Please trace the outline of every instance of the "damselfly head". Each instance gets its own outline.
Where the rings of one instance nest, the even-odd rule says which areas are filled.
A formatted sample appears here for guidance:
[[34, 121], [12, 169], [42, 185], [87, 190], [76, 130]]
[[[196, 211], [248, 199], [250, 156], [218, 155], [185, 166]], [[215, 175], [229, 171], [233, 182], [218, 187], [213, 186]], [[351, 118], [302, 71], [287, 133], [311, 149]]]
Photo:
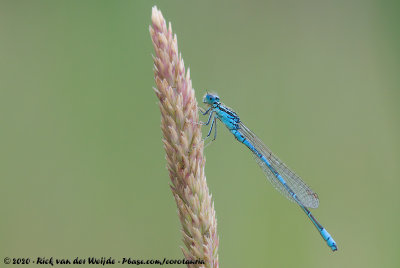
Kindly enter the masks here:
[[214, 103], [219, 103], [220, 101], [220, 99], [218, 95], [214, 93], [206, 93], [203, 98], [203, 103], [205, 103], [209, 105], [216, 104]]

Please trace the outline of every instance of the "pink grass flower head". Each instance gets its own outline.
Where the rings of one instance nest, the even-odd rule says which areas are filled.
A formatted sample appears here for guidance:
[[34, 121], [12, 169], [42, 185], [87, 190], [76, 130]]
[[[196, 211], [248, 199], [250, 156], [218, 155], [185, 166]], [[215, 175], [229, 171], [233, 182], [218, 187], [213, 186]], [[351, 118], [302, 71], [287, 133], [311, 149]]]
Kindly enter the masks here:
[[187, 249], [181, 248], [187, 260], [204, 260], [206, 264], [188, 264], [188, 267], [218, 267], [218, 244], [217, 227], [214, 207], [204, 174], [205, 160], [203, 153], [204, 144], [201, 135], [201, 126], [195, 122], [199, 122], [197, 102], [190, 78], [190, 71], [185, 72], [184, 61], [178, 52], [177, 37], [172, 32], [171, 22], [168, 28], [161, 12], [155, 5], [152, 9], [152, 24], [149, 28], [155, 52], [154, 60], [155, 92], [159, 100], [159, 105], [161, 113], [161, 127], [163, 134], [163, 142], [166, 153], [167, 167], [171, 181], [171, 189], [177, 205], [179, 217], [182, 225], [183, 241]]

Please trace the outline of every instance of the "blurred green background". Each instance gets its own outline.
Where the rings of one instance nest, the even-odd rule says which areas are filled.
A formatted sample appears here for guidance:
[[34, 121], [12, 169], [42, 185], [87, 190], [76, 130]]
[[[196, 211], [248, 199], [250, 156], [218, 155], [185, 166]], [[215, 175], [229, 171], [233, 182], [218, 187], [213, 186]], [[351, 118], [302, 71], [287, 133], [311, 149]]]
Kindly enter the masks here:
[[241, 145], [220, 125], [217, 141], [206, 149], [207, 163], [206, 167], [207, 181], [215, 203], [220, 241], [219, 255], [221, 267], [400, 267], [399, 225], [400, 221], [399, 173], [400, 151], [400, 59], [399, 10], [396, 2], [372, 1], [315, 1], [308, 1], [140, 1], [0, 1], [0, 213], [0, 254], [2, 267], [4, 257], [50, 257], [69, 258], [95, 256], [182, 259], [180, 226], [176, 206], [168, 185], [169, 181], [161, 139], [160, 116], [156, 97], [152, 89], [154, 85], [151, 41], [148, 30], [151, 19], [151, 7], [157, 4], [178, 35], [179, 48], [191, 75], [198, 100], [208, 90], [218, 92], [223, 102], [236, 110], [247, 126], [251, 129], [320, 195], [320, 208], [312, 211], [338, 242], [339, 251], [333, 254], [300, 209], [283, 197], [269, 185], [248, 150]]

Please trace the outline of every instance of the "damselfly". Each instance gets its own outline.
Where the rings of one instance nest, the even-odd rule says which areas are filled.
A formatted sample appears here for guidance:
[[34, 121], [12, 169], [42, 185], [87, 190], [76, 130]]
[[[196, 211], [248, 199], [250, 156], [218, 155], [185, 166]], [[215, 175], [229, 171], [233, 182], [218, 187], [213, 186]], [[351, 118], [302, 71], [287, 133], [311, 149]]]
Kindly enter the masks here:
[[278, 191], [290, 200], [298, 204], [312, 222], [328, 245], [333, 251], [337, 251], [337, 246], [331, 235], [321, 225], [314, 217], [307, 208], [317, 208], [319, 204], [319, 200], [317, 194], [310, 189], [301, 179], [301, 178], [292, 171], [278, 158], [270, 150], [259, 138], [242, 123], [238, 115], [232, 110], [220, 102], [220, 98], [215, 94], [206, 93], [202, 101], [210, 107], [202, 115], [210, 114], [205, 125], [211, 124], [207, 137], [210, 137], [213, 127], [215, 131], [214, 141], [216, 137], [216, 119], [220, 120], [236, 138], [240, 142], [247, 146], [251, 151], [256, 161], [263, 171], [268, 179]]

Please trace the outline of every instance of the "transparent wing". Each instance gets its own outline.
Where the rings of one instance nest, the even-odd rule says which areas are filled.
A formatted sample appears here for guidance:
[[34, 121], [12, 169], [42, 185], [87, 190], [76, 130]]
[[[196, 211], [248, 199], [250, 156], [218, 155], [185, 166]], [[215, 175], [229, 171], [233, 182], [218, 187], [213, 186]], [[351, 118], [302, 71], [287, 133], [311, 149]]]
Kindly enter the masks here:
[[[292, 191], [296, 194], [298, 198], [304, 206], [311, 208], [317, 208], [319, 205], [319, 200], [317, 194], [311, 190], [307, 184], [301, 180], [301, 178], [288, 168], [279, 158], [275, 156], [267, 146], [252, 132], [244, 125], [240, 122], [239, 124], [242, 135], [251, 142], [256, 149], [258, 151], [264, 155], [270, 163], [273, 168], [282, 176]], [[266, 164], [258, 157], [253, 153], [253, 155], [258, 164], [266, 175], [267, 178], [278, 191], [287, 198], [292, 201], [295, 202], [295, 201], [287, 190], [275, 176]]]

